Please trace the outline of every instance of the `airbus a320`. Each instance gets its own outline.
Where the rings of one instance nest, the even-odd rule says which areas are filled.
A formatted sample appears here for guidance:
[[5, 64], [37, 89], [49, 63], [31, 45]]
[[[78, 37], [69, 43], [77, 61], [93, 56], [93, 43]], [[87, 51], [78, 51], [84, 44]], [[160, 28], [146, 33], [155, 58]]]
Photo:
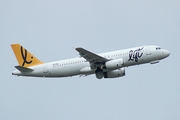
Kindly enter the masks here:
[[80, 57], [69, 59], [57, 61], [53, 62], [45, 63], [41, 61], [19, 44], [12, 44], [11, 46], [13, 50], [19, 64], [19, 65], [15, 66], [16, 70], [12, 72], [12, 75], [22, 76], [41, 77], [49, 77], [53, 78], [58, 77], [65, 77], [78, 75], [83, 76], [92, 75], [90, 74], [95, 74], [95, 75], [97, 79], [108, 78], [116, 78], [120, 77], [125, 76], [125, 67], [126, 67], [148, 63], [152, 64], [159, 63], [159, 61], [169, 56], [170, 52], [169, 51], [158, 46], [143, 46], [127, 49], [114, 51], [100, 54], [96, 54], [85, 49], [80, 47], [75, 48], [75, 50], [79, 53]]

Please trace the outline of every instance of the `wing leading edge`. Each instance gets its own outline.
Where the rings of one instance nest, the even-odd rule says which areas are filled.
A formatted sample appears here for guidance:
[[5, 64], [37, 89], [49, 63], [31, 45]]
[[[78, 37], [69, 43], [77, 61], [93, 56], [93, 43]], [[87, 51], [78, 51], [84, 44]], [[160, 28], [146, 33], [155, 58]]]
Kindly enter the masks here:
[[109, 60], [103, 57], [89, 51], [83, 48], [79, 47], [80, 48], [76, 48], [76, 49], [79, 53], [80, 56], [84, 58], [92, 64], [101, 63], [105, 63], [106, 61], [110, 61]]

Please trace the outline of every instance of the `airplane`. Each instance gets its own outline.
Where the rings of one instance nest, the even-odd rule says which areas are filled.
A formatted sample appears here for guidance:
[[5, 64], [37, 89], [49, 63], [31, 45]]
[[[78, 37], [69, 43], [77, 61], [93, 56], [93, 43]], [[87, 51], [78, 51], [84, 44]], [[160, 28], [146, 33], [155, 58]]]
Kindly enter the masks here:
[[144, 46], [136, 47], [128, 49], [120, 50], [105, 53], [97, 54], [96, 54], [85, 49], [80, 47], [75, 48], [75, 49], [79, 54], [80, 56], [76, 58], [69, 59], [57, 61], [53, 62], [45, 63], [41, 61], [19, 44], [11, 44], [12, 50], [13, 50], [19, 65], [15, 66], [16, 70], [12, 72], [12, 75], [22, 76], [41, 77], [57, 78], [58, 77], [71, 77], [77, 75], [83, 76], [87, 76], [93, 74], [95, 74], [97, 79], [108, 78], [116, 78], [120, 77], [125, 76], [125, 67], [126, 67], [143, 64], [148, 63], [152, 64], [159, 63], [159, 61], [169, 56], [170, 52], [169, 51], [158, 46], [151, 45], [149, 46]]

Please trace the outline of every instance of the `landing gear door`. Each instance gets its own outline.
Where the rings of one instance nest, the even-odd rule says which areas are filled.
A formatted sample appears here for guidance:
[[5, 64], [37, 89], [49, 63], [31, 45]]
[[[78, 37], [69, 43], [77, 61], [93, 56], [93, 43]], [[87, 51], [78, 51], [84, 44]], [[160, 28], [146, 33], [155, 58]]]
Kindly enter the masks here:
[[146, 46], [146, 55], [151, 55], [151, 50], [150, 46]]

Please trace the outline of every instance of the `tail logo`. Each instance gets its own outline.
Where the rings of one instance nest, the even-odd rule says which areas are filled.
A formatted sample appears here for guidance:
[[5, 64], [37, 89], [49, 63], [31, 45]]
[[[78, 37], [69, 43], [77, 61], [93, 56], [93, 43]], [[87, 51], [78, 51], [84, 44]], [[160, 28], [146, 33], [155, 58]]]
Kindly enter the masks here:
[[[24, 66], [26, 64], [31, 64], [32, 62], [32, 60], [28, 61], [27, 60], [27, 50], [25, 48], [23, 52], [23, 47], [21, 46], [20, 50], [21, 48], [21, 54], [23, 61], [22, 66]], [[33, 56], [30, 57], [33, 59]]]

